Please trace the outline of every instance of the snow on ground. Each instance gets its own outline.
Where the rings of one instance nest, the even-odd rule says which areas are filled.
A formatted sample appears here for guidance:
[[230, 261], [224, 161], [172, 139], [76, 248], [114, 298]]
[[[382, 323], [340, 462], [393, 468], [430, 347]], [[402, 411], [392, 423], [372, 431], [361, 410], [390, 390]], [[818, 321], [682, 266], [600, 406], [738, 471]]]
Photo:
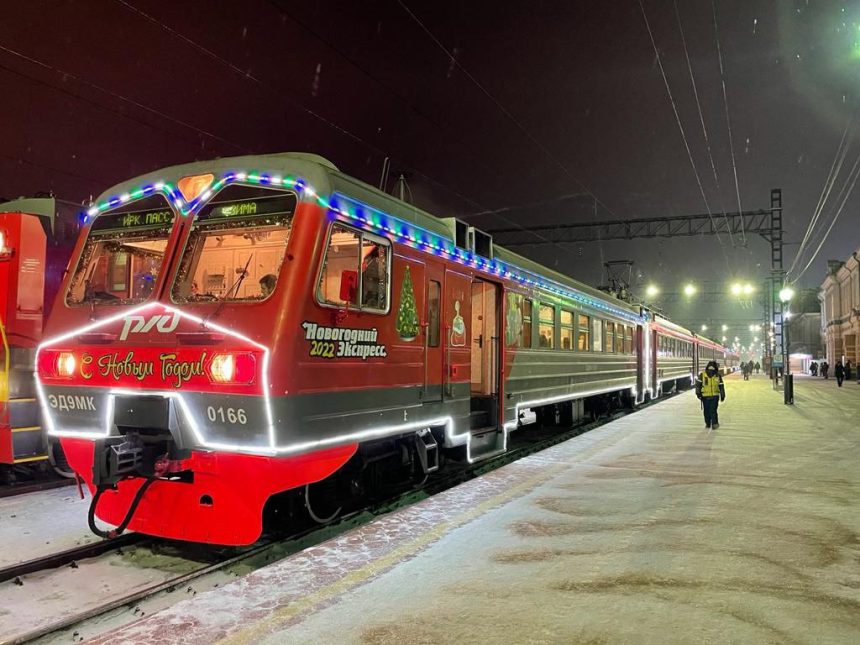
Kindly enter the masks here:
[[860, 641], [860, 428], [860, 385], [797, 378], [795, 406], [785, 406], [764, 376], [748, 381], [727, 379], [728, 401], [720, 408], [721, 429], [705, 431], [697, 400], [690, 394], [672, 399], [472, 481], [249, 575], [220, 589], [178, 604], [96, 641], [105, 643], [216, 642], [322, 643], [621, 642], [652, 643], [727, 642], [783, 643], [788, 642], [843, 643]]
[[76, 487], [72, 486], [8, 497], [0, 499], [0, 568], [44, 556], [98, 540], [87, 528], [87, 514], [90, 498], [87, 492], [85, 499], [80, 500]]

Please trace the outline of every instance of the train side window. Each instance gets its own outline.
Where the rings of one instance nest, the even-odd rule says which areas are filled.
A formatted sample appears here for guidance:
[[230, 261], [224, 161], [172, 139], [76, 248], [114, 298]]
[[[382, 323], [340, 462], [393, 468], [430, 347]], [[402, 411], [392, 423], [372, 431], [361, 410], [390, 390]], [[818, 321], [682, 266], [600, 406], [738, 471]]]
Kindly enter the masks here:
[[562, 310], [561, 313], [560, 323], [561, 343], [561, 348], [565, 350], [573, 350], [574, 348], [573, 342], [574, 334], [574, 315], [571, 311]]
[[624, 341], [623, 350], [625, 354], [631, 354], [633, 350], [632, 347], [632, 332], [633, 328], [629, 326], [624, 326]]
[[532, 344], [532, 300], [528, 299], [523, 299], [522, 304], [522, 318], [523, 322], [520, 334], [520, 347], [527, 348], [531, 348]]
[[540, 347], [546, 349], [552, 349], [554, 345], [555, 319], [555, 310], [553, 306], [547, 305], [540, 305], [539, 310], [539, 339]]
[[620, 354], [624, 354], [624, 348], [625, 326], [620, 324], [616, 324], [615, 347], [616, 353]]
[[354, 305], [373, 312], [386, 313], [389, 307], [390, 275], [391, 271], [390, 244], [386, 239], [371, 234], [357, 231], [337, 223], [332, 225], [331, 231], [318, 287], [318, 298], [321, 303], [339, 306]]
[[606, 322], [604, 332], [604, 351], [612, 354], [614, 347], [615, 324], [611, 322]]
[[603, 352], [603, 321], [596, 318], [592, 320], [593, 342], [593, 351], [598, 352]]
[[441, 292], [441, 283], [434, 280], [430, 280], [428, 286], [428, 347], [438, 347], [440, 343], [440, 314]]
[[588, 351], [590, 348], [589, 342], [590, 338], [590, 320], [588, 316], [579, 314], [578, 317], [578, 324], [577, 347], [578, 351]]
[[388, 241], [366, 233], [362, 233], [362, 253], [360, 282], [362, 295], [361, 302], [362, 308], [385, 312], [388, 308], [388, 287], [390, 270]]

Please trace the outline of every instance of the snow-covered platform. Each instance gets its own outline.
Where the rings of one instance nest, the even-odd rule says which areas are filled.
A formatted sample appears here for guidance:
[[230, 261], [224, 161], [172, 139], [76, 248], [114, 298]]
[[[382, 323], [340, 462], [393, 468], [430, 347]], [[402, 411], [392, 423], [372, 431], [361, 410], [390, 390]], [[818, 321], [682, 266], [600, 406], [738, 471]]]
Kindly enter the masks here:
[[785, 406], [767, 379], [760, 375], [748, 382], [727, 378], [727, 402], [720, 407], [721, 428], [707, 432], [693, 393], [674, 398], [465, 484], [209, 592], [201, 594], [97, 640], [104, 643], [492, 643], [847, 643], [860, 641], [860, 385], [797, 377], [795, 406]]

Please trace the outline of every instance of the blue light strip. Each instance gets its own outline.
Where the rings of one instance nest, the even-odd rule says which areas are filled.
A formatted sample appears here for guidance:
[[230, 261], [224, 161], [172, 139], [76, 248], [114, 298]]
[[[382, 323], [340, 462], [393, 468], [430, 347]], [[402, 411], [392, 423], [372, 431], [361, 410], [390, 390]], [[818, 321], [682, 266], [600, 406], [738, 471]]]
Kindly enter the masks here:
[[369, 230], [390, 236], [411, 247], [499, 277], [511, 280], [525, 286], [545, 291], [572, 302], [607, 312], [636, 324], [644, 324], [645, 317], [611, 306], [604, 301], [530, 271], [495, 259], [489, 260], [467, 250], [457, 247], [453, 241], [375, 209], [354, 199], [338, 195], [329, 200], [322, 197], [302, 179], [255, 171], [226, 173], [187, 205], [178, 190], [164, 182], [148, 184], [128, 193], [111, 197], [81, 215], [81, 221], [84, 225], [105, 211], [156, 193], [163, 193], [182, 216], [193, 215], [212, 195], [225, 186], [233, 183], [292, 188], [312, 199], [329, 212]]
[[[363, 227], [393, 236], [409, 246], [438, 256], [445, 257], [461, 264], [501, 277], [513, 280], [523, 285], [543, 290], [574, 302], [605, 311], [629, 321], [639, 324], [644, 323], [645, 317], [613, 307], [605, 302], [562, 284], [516, 266], [496, 259], [488, 260], [472, 252], [456, 247], [453, 241], [377, 210], [352, 198], [336, 195], [327, 205], [330, 212], [357, 223]], [[318, 201], [325, 206], [325, 201], [319, 197]]]

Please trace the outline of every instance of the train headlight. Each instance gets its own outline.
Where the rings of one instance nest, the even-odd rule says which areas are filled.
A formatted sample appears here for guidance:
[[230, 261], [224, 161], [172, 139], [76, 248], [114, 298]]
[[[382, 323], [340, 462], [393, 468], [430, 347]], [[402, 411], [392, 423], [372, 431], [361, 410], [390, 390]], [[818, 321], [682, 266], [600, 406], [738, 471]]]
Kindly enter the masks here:
[[77, 363], [76, 359], [73, 353], [69, 352], [60, 352], [57, 357], [56, 366], [57, 376], [64, 378], [70, 378], [74, 376]]
[[225, 384], [249, 384], [254, 381], [256, 374], [256, 360], [253, 354], [247, 353], [220, 353], [213, 356], [208, 368], [210, 380], [214, 383]]
[[52, 378], [57, 378], [70, 379], [76, 375], [77, 363], [77, 359], [73, 353], [69, 351], [59, 351], [58, 350], [43, 350], [39, 355], [38, 370], [40, 375]]

